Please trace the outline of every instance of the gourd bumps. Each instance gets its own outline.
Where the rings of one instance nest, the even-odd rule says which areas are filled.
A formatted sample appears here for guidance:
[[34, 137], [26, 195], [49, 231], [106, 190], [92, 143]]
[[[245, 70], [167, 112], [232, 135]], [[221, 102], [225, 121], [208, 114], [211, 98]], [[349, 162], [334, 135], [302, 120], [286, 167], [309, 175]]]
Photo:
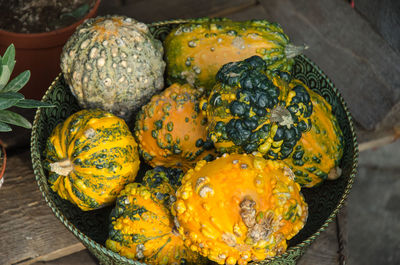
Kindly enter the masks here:
[[155, 196], [155, 192], [150, 188], [137, 183], [132, 183], [127, 185], [118, 197], [115, 208], [112, 211], [110, 217], [111, 221], [109, 235], [106, 244], [107, 248], [124, 256], [133, 259], [156, 265], [177, 264], [203, 264], [207, 261], [201, 257], [198, 253], [193, 252], [184, 245], [184, 242], [174, 228], [172, 216], [168, 208]]
[[343, 134], [341, 130], [337, 119], [332, 112], [332, 106], [321, 96], [307, 87], [307, 86], [297, 79], [293, 79], [289, 85], [294, 88], [298, 86], [305, 87], [310, 95], [313, 105], [313, 112], [310, 117], [312, 124], [310, 131], [304, 133], [298, 142], [290, 156], [283, 161], [291, 168], [295, 175], [295, 181], [303, 187], [312, 187], [317, 185], [328, 179], [337, 179], [341, 174], [341, 170], [339, 166], [343, 153]]
[[199, 103], [196, 96], [196, 90], [187, 84], [185, 85], [173, 84], [161, 93], [152, 97], [149, 103], [142, 107], [141, 111], [138, 113], [135, 128], [135, 136], [139, 145], [139, 151], [144, 160], [152, 166], [160, 166], [180, 168], [186, 171], [191, 167], [200, 159], [213, 159], [213, 146], [211, 142], [207, 141], [207, 119], [200, 110], [198, 105]]
[[177, 200], [174, 204], [174, 210], [179, 226], [178, 230], [185, 238], [185, 245], [220, 264], [246, 264], [249, 260], [260, 261], [284, 252], [287, 246], [286, 241], [294, 236], [304, 225], [307, 217], [308, 209], [300, 190], [299, 184], [295, 183], [292, 171], [281, 162], [264, 159], [260, 156], [233, 154], [223, 156], [211, 162], [202, 161], [198, 162], [195, 168], [188, 171], [183, 178], [182, 183], [176, 194]]
[[89, 19], [77, 29], [65, 45], [61, 57], [61, 68], [65, 79], [82, 108], [101, 108], [127, 120], [138, 107], [143, 104], [154, 94], [163, 88], [163, 75], [166, 63], [162, 60], [163, 48], [160, 41], [153, 38], [146, 25], [131, 18], [120, 16], [107, 16]]
[[216, 78], [217, 82], [211, 92], [206, 104], [202, 104], [202, 109], [206, 109], [208, 121], [209, 136], [220, 153], [230, 153], [235, 152], [244, 153], [260, 152], [266, 159], [282, 159], [287, 157], [292, 153], [293, 148], [301, 137], [302, 133], [310, 129], [311, 125], [310, 116], [312, 112], [312, 104], [310, 96], [305, 87], [299, 85], [291, 89], [286, 81], [277, 75], [273, 76], [267, 74], [267, 65], [261, 57], [254, 56], [242, 61], [225, 64], [218, 72]]
[[209, 91], [215, 83], [215, 76], [218, 71], [224, 64], [243, 60], [254, 55], [261, 56], [267, 65], [268, 70], [277, 70], [290, 71], [294, 62], [293, 57], [301, 53], [304, 47], [297, 47], [289, 43], [289, 39], [278, 24], [268, 22], [264, 20], [256, 20], [237, 22], [224, 18], [201, 18], [188, 23], [180, 25], [171, 31], [164, 42], [167, 65], [167, 82], [189, 83], [199, 89]]

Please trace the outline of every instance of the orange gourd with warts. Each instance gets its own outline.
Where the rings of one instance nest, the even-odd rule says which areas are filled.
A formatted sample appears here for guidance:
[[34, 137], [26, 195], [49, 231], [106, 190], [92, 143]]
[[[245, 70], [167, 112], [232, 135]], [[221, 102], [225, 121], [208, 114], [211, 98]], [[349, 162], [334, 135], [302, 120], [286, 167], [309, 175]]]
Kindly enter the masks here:
[[177, 218], [179, 226], [178, 230], [185, 239], [185, 245], [220, 264], [245, 264], [250, 261], [260, 261], [284, 252], [287, 247], [286, 240], [290, 239], [304, 226], [308, 213], [308, 209], [303, 197], [300, 192], [300, 185], [294, 182], [294, 176], [290, 169], [280, 161], [267, 160], [259, 156], [243, 154], [232, 154], [223, 156], [211, 162], [202, 161], [198, 162], [195, 168], [188, 171], [183, 178], [182, 185], [176, 192], [177, 199], [172, 208]]
[[152, 97], [149, 103], [144, 106], [138, 114], [135, 126], [135, 136], [139, 145], [139, 151], [144, 160], [153, 167], [160, 166], [180, 168], [186, 171], [194, 165], [200, 159], [212, 160], [214, 152], [212, 143], [207, 140], [207, 121], [206, 117], [199, 109], [196, 91], [188, 84], [185, 85], [173, 84], [161, 93]]

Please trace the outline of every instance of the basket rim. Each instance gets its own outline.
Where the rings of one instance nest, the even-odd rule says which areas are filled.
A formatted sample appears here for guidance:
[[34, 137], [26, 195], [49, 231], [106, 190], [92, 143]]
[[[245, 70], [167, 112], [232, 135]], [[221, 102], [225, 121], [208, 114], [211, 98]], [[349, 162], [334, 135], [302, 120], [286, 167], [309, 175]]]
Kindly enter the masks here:
[[[310, 59], [303, 54], [298, 56], [300, 57], [314, 68], [323, 79], [327, 82], [329, 89], [332, 89], [335, 95], [338, 99], [346, 115], [346, 118], [349, 125], [352, 138], [348, 140], [352, 142], [353, 146], [352, 167], [348, 182], [339, 203], [317, 231], [301, 242], [294, 246], [289, 247], [284, 253], [275, 256], [264, 260], [263, 262], [269, 262], [286, 257], [311, 245], [314, 241], [328, 226], [336, 217], [340, 209], [344, 204], [348, 196], [354, 182], [357, 173], [359, 152], [357, 139], [354, 127], [352, 116], [343, 97], [340, 92], [329, 77]], [[47, 187], [41, 182], [41, 178], [46, 179], [42, 166], [42, 162], [40, 159], [40, 155], [36, 155], [37, 150], [39, 150], [38, 135], [37, 130], [38, 122], [42, 112], [41, 108], [38, 108], [34, 118], [31, 135], [31, 158], [36, 181], [43, 196], [46, 202], [56, 217], [87, 247], [90, 246], [100, 252], [129, 264], [146, 264], [125, 257], [108, 249], [104, 246], [90, 238], [83, 233], [69, 221], [51, 200], [47, 197], [46, 192]], [[160, 21], [147, 24], [149, 27], [153, 27], [192, 22], [198, 19], [175, 19], [173, 20]], [[47, 90], [41, 101], [47, 101], [50, 94], [54, 88], [56, 83], [62, 78], [62, 73], [59, 73]]]

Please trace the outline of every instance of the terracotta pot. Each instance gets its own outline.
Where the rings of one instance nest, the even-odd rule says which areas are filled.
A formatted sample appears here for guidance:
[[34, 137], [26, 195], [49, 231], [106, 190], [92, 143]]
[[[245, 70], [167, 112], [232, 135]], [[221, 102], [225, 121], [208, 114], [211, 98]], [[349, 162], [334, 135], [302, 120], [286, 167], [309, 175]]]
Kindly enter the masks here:
[[12, 78], [26, 70], [31, 70], [31, 78], [27, 85], [19, 91], [27, 98], [32, 99], [41, 99], [47, 89], [55, 78], [60, 72], [60, 55], [63, 47], [66, 42], [73, 33], [78, 25], [88, 18], [95, 17], [101, 0], [96, 0], [95, 5], [83, 19], [67, 27], [49, 32], [28, 34], [22, 33], [17, 33], [0, 30], [0, 51], [2, 55], [11, 43], [15, 44], [16, 54], [16, 62]]
[[4, 175], [6, 167], [6, 162], [7, 158], [6, 154], [6, 150], [2, 141], [0, 139], [0, 145], [2, 153], [1, 155], [2, 161], [0, 171], [0, 189], [4, 181], [3, 175]]

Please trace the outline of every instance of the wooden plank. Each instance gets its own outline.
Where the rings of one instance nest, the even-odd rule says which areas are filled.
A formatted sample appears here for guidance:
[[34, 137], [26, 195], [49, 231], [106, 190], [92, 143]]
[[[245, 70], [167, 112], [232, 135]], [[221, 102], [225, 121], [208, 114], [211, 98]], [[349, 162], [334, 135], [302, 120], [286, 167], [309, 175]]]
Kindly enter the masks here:
[[268, 20], [279, 22], [295, 44], [301, 44], [306, 43], [310, 48], [304, 53], [309, 57], [331, 78], [343, 95], [355, 119], [366, 129], [372, 130], [400, 100], [400, 55], [394, 51], [382, 37], [372, 29], [368, 23], [344, 1], [322, 0], [318, 1], [296, 0], [283, 0], [279, 1], [269, 0], [260, 0], [266, 11]]
[[187, 18], [210, 16], [224, 16], [228, 14], [248, 7], [256, 4], [256, 0], [205, 0], [188, 1], [184, 0], [167, 1], [159, 0], [125, 0], [120, 4], [115, 1], [102, 1], [99, 7], [98, 15], [114, 14], [121, 15], [125, 15], [134, 18], [139, 21], [147, 23], [152, 22], [172, 19]]
[[[69, 265], [73, 264], [86, 265], [98, 265], [99, 261], [86, 249], [57, 259], [51, 260], [44, 260], [33, 263], [32, 265]], [[21, 265], [23, 264], [19, 264], [17, 265]]]
[[31, 164], [30, 151], [25, 152], [11, 157], [7, 160], [7, 168], [4, 176], [5, 180], [0, 191], [0, 233], [1, 237], [0, 244], [0, 264], [11, 264], [25, 262], [30, 260], [64, 248], [75, 244], [79, 242], [55, 216], [45, 202], [39, 189], [36, 183]]
[[[57, 262], [57, 260], [70, 255], [76, 256], [73, 254], [79, 253], [82, 251], [88, 251], [85, 246], [81, 243], [76, 243], [76, 244], [65, 247], [61, 249], [56, 250], [50, 253], [28, 260], [24, 262], [18, 263], [18, 265], [23, 265], [40, 264], [53, 263], [54, 261]], [[74, 263], [69, 263], [72, 264]]]
[[400, 1], [396, 0], [386, 0], [382, 1], [370, 0], [357, 0], [355, 4], [355, 9], [363, 15], [391, 46], [395, 50], [400, 53]]
[[338, 265], [339, 257], [338, 252], [339, 248], [337, 234], [337, 225], [336, 221], [329, 224], [325, 231], [323, 231], [309, 247], [305, 253], [298, 261], [297, 265], [308, 265], [312, 264], [325, 265]]

